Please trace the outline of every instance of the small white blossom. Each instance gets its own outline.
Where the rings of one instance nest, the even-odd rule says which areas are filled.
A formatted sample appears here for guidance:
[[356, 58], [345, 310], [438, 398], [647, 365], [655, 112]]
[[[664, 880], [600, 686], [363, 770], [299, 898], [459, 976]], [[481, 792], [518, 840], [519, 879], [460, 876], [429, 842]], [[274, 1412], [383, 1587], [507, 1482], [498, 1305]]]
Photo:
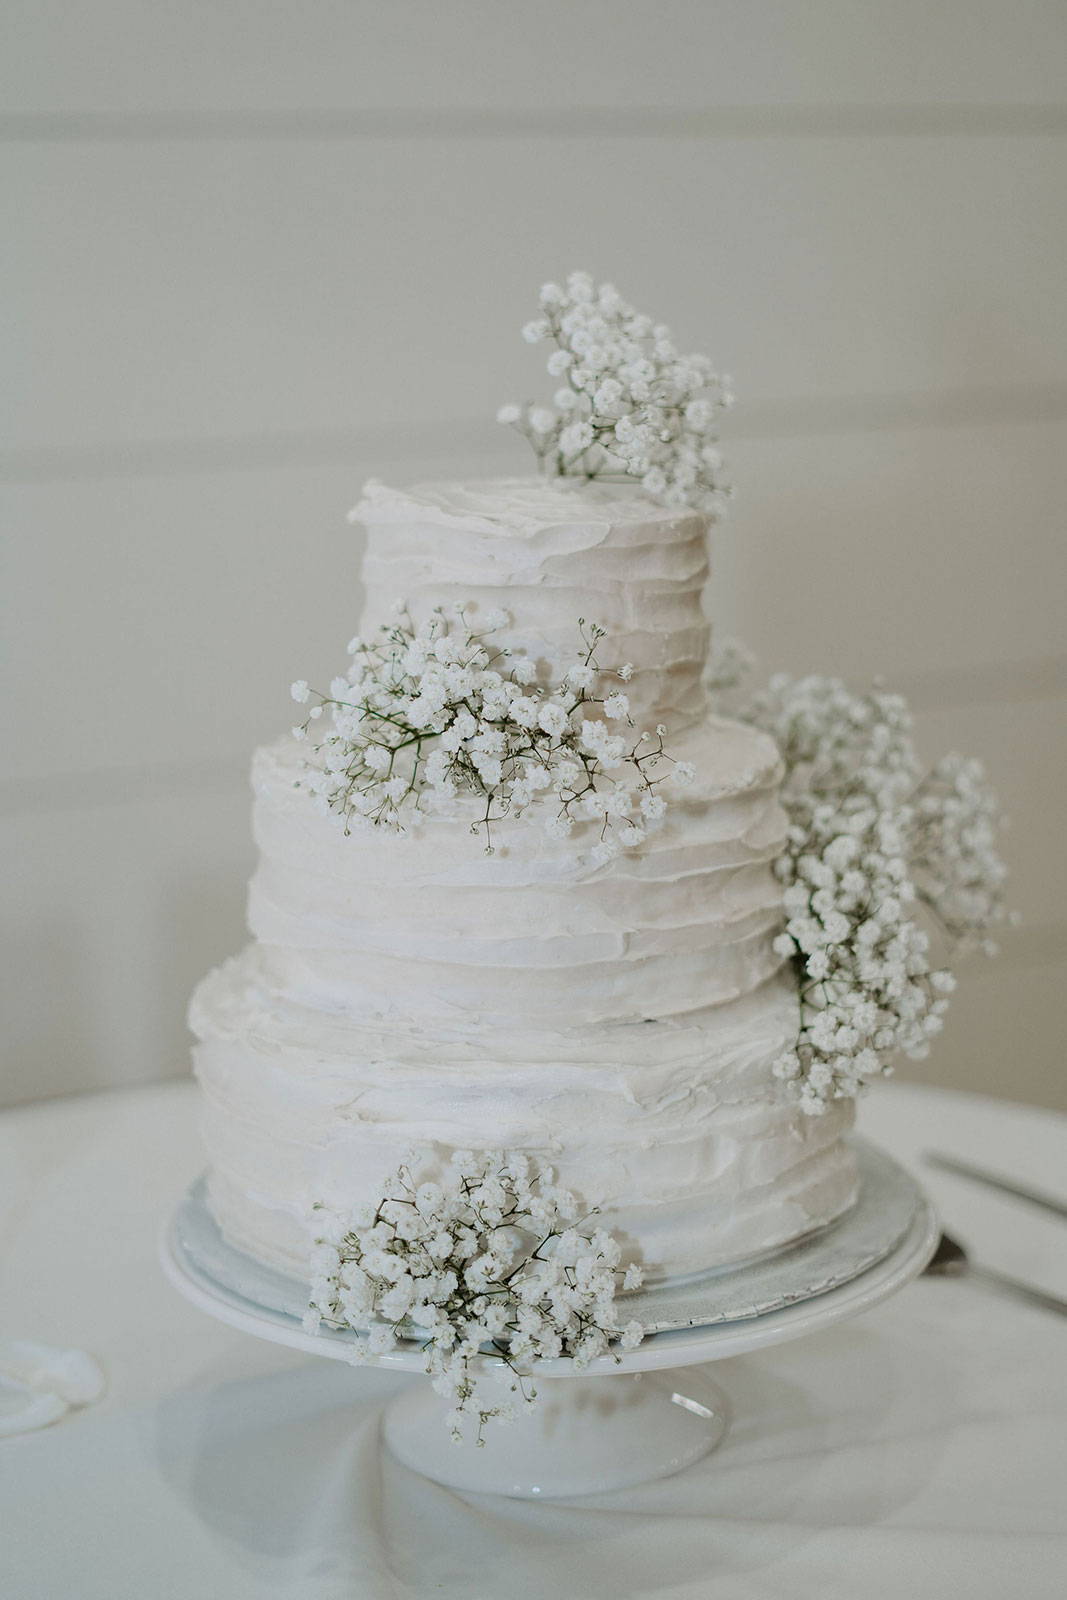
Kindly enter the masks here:
[[296, 702], [301, 704], [306, 703], [309, 697], [309, 686], [307, 681], [302, 679], [293, 682], [290, 689], [291, 698]]
[[553, 412], [547, 408], [541, 407], [534, 407], [529, 411], [528, 420], [531, 428], [536, 434], [548, 435], [554, 430], [556, 421]]
[[559, 447], [564, 456], [571, 456], [586, 450], [593, 443], [595, 435], [591, 425], [585, 421], [577, 421], [569, 424], [561, 432], [559, 438]]
[[558, 701], [549, 701], [541, 706], [538, 715], [538, 724], [540, 728], [554, 738], [558, 738], [569, 724], [569, 719], [565, 709]]

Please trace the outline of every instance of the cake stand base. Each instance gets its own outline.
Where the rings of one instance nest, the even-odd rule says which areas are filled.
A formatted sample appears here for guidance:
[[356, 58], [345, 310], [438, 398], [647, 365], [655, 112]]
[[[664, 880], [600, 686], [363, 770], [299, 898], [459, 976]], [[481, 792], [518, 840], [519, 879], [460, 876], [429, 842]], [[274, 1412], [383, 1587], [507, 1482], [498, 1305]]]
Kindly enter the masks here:
[[[424, 1374], [425, 1351], [407, 1341], [371, 1363], [386, 1370], [423, 1374], [389, 1403], [383, 1415], [383, 1437], [392, 1454], [411, 1469], [452, 1488], [525, 1497], [556, 1498], [614, 1490], [674, 1474], [710, 1451], [725, 1435], [728, 1408], [706, 1371], [708, 1363], [815, 1333], [873, 1307], [923, 1271], [940, 1237], [936, 1217], [912, 1177], [882, 1152], [857, 1142], [862, 1194], [854, 1209], [819, 1236], [798, 1243], [773, 1259], [675, 1285], [656, 1286], [627, 1297], [627, 1311], [647, 1329], [637, 1349], [597, 1359], [580, 1371], [569, 1358], [539, 1361], [530, 1380], [539, 1398], [512, 1423], [487, 1422], [482, 1446], [453, 1444], [445, 1418], [453, 1403], [436, 1395]], [[166, 1274], [181, 1293], [211, 1316], [258, 1337], [333, 1360], [352, 1360], [362, 1339], [352, 1330], [302, 1328], [306, 1286], [253, 1261], [222, 1237], [207, 1205], [203, 1180], [196, 1181], [164, 1231], [160, 1252]], [[487, 1407], [510, 1397], [504, 1385], [510, 1376], [499, 1360], [487, 1357], [479, 1363], [478, 1381]]]
[[709, 1453], [725, 1435], [728, 1417], [725, 1396], [701, 1368], [663, 1373], [638, 1372], [583, 1378], [537, 1378], [537, 1404], [520, 1408], [515, 1422], [485, 1424], [482, 1446], [453, 1444], [445, 1419], [453, 1403], [436, 1395], [428, 1383], [414, 1384], [386, 1408], [382, 1424], [384, 1443], [405, 1466], [451, 1488], [526, 1498], [575, 1496], [612, 1491], [674, 1474]]

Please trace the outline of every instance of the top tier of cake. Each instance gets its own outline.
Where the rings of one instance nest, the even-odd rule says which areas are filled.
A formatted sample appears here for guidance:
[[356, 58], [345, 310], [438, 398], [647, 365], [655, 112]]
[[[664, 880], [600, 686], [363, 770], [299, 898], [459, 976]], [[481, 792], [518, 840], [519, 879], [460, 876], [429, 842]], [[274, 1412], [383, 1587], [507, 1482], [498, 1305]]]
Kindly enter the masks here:
[[402, 597], [419, 621], [436, 606], [472, 602], [486, 609], [505, 609], [514, 621], [500, 636], [511, 646], [553, 663], [572, 661], [580, 648], [578, 624], [582, 617], [605, 628], [607, 636], [599, 656], [601, 666], [634, 665], [627, 691], [637, 725], [666, 722], [673, 731], [702, 717], [708, 711], [702, 679], [710, 632], [700, 603], [707, 576], [707, 516], [664, 508], [633, 486], [575, 480], [534, 478], [429, 484], [399, 491], [371, 481], [351, 516], [367, 529], [365, 623], [368, 630], [390, 617], [392, 603]]

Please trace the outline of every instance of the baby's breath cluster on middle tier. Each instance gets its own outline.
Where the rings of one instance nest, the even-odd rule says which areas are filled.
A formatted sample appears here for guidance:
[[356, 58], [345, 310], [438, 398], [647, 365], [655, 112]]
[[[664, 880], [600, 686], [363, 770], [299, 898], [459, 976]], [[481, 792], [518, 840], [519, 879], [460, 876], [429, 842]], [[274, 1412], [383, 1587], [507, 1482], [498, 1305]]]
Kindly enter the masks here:
[[855, 1167], [841, 1137], [851, 1123], [852, 1101], [834, 1102], [822, 1118], [805, 1117], [772, 1066], [798, 1035], [797, 984], [773, 945], [782, 925], [781, 890], [771, 870], [787, 831], [777, 795], [783, 769], [774, 742], [755, 729], [709, 715], [702, 682], [708, 639], [702, 608], [708, 518], [657, 504], [637, 487], [558, 480], [498, 480], [396, 491], [371, 484], [354, 515], [367, 527], [365, 635], [403, 596], [416, 629], [440, 607], [508, 612], [501, 643], [561, 674], [574, 659], [578, 618], [593, 618], [604, 629], [603, 660], [633, 665], [624, 687], [636, 729], [666, 725], [670, 757], [697, 774], [649, 824], [637, 848], [605, 856], [591, 821], [564, 838], [514, 815], [497, 822], [492, 855], [451, 816], [427, 814], [408, 832], [370, 827], [347, 834], [302, 788], [307, 746], [289, 738], [255, 756], [255, 834], [261, 855], [249, 898], [253, 945], [202, 983], [191, 1011], [205, 1096], [211, 1206], [230, 1240], [268, 1263], [305, 1272], [313, 1203], [339, 1210], [375, 1202], [411, 1151], [516, 1149], [552, 1163], [565, 1187], [601, 1208], [601, 1220], [654, 1280], [747, 1258], [798, 1237], [842, 1213], [855, 1197]]

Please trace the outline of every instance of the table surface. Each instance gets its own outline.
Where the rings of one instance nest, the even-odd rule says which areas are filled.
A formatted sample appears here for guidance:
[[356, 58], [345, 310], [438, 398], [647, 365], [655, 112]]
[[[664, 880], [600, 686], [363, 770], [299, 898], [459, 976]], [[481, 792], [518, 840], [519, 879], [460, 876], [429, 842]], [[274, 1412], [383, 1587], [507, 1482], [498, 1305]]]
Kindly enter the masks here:
[[[90, 1350], [108, 1373], [106, 1398], [45, 1430], [0, 1441], [0, 1593], [10, 1600], [411, 1600], [443, 1596], [474, 1600], [805, 1600], [906, 1600], [1061, 1595], [1067, 1559], [1064, 1512], [1067, 1423], [1067, 1323], [973, 1282], [923, 1278], [862, 1318], [795, 1343], [715, 1364], [735, 1417], [721, 1448], [679, 1477], [613, 1495], [553, 1504], [459, 1495], [412, 1474], [378, 1450], [379, 1408], [408, 1379], [305, 1357], [219, 1325], [176, 1296], [156, 1265], [157, 1231], [200, 1164], [192, 1083], [46, 1101], [0, 1115], [0, 1332]], [[1033, 1108], [940, 1090], [890, 1083], [863, 1102], [861, 1129], [917, 1172], [948, 1225], [983, 1262], [1067, 1296], [1067, 1225], [1035, 1208], [923, 1166], [922, 1152], [937, 1148], [1057, 1192], [1066, 1187], [1067, 1119]]]

